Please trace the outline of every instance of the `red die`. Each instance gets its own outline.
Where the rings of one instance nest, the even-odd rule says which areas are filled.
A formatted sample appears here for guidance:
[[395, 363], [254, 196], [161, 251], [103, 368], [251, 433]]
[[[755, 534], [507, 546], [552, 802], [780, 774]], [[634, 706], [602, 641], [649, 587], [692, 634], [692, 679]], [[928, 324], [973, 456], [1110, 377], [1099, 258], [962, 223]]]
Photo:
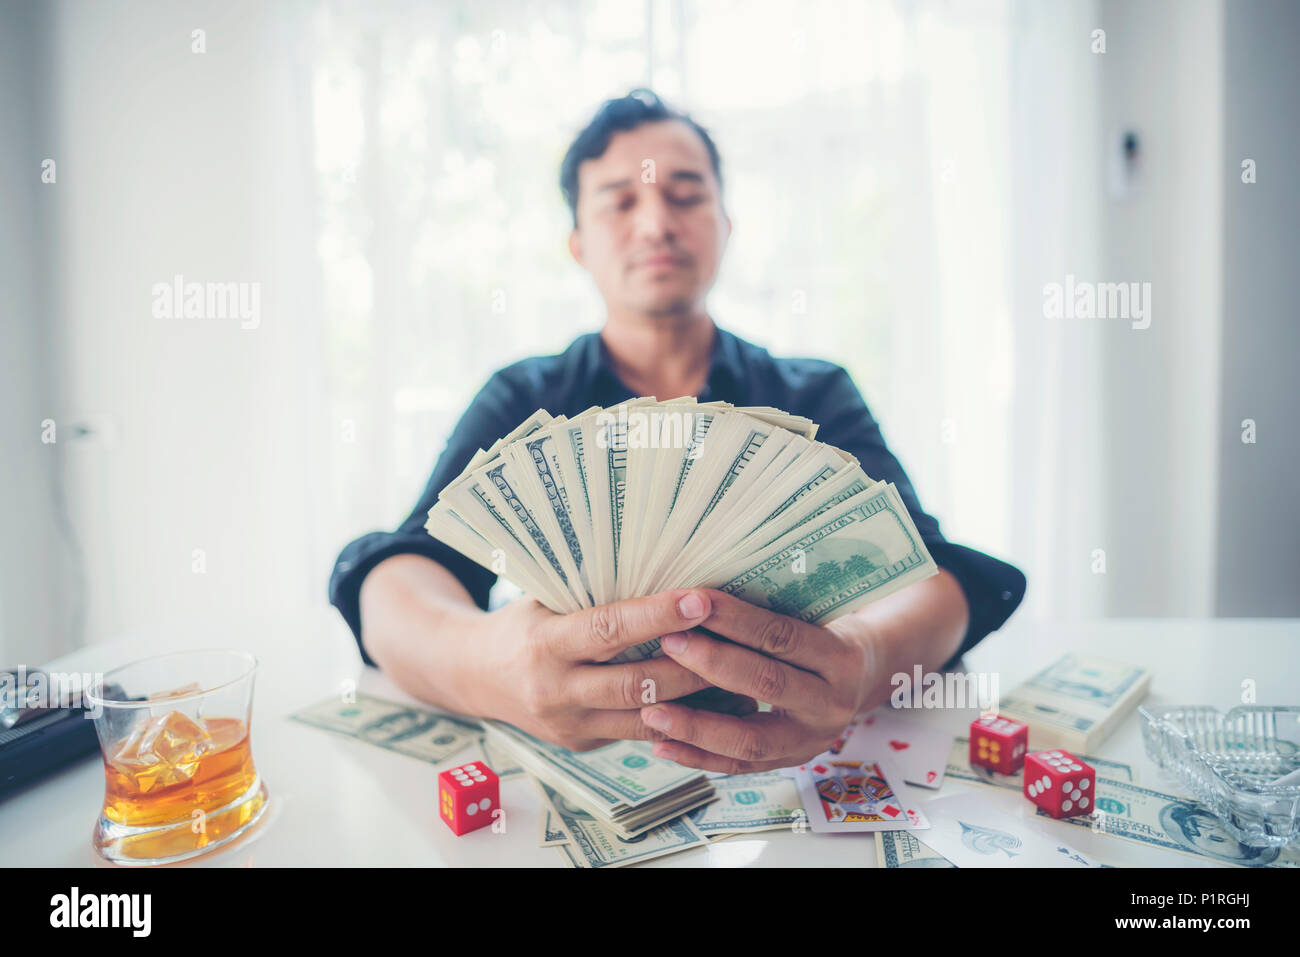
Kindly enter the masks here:
[[969, 727], [969, 761], [972, 766], [981, 766], [1006, 774], [1014, 774], [1022, 767], [1027, 749], [1028, 728], [1025, 724], [999, 716], [977, 718]]
[[1096, 774], [1093, 768], [1067, 751], [1053, 750], [1032, 753], [1026, 756], [1024, 771], [1024, 796], [1052, 817], [1057, 819], [1092, 813], [1094, 805]]
[[459, 836], [487, 825], [493, 821], [493, 813], [499, 805], [499, 777], [483, 763], [469, 763], [438, 774], [440, 815], [450, 828]]

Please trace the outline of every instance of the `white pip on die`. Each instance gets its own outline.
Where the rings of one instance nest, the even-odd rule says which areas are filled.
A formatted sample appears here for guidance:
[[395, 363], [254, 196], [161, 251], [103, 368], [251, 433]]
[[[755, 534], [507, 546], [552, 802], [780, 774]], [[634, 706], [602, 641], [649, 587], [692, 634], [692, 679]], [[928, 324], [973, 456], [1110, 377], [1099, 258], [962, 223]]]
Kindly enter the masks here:
[[1029, 753], [1025, 758], [1024, 771], [1024, 796], [1050, 816], [1057, 819], [1092, 813], [1095, 801], [1096, 772], [1090, 765], [1063, 749]]

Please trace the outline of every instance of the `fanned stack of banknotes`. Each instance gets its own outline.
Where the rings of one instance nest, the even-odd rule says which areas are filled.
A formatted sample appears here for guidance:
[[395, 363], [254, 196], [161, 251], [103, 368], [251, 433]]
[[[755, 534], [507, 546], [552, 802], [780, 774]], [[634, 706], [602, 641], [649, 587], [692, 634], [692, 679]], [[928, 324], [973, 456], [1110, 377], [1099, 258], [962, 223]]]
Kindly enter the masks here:
[[[869, 478], [852, 455], [814, 439], [818, 427], [808, 419], [768, 407], [736, 407], [727, 403], [639, 398], [611, 408], [592, 407], [571, 420], [539, 410], [489, 449], [478, 451], [462, 474], [442, 491], [425, 524], [430, 534], [512, 582], [553, 611], [563, 613], [679, 587], [718, 588], [751, 603], [814, 623], [825, 623], [938, 571], [894, 485]], [[624, 651], [615, 661], [642, 659], [659, 653], [657, 639]]]
[[[609, 408], [594, 407], [571, 419], [538, 411], [487, 450], [479, 450], [462, 473], [442, 491], [425, 524], [430, 534], [507, 579], [558, 614], [679, 587], [715, 587], [757, 605], [814, 623], [825, 623], [937, 571], [894, 485], [869, 479], [852, 455], [815, 439], [816, 423], [771, 407], [735, 407], [728, 403], [640, 398]], [[619, 754], [631, 747], [635, 760], [605, 766], [599, 753], [579, 755], [542, 742], [507, 724], [484, 721], [488, 736], [557, 795], [625, 839], [647, 832], [715, 799], [716, 791], [703, 774], [654, 757], [645, 742], [621, 742]], [[614, 661], [640, 660], [660, 653], [657, 638], [622, 652]]]

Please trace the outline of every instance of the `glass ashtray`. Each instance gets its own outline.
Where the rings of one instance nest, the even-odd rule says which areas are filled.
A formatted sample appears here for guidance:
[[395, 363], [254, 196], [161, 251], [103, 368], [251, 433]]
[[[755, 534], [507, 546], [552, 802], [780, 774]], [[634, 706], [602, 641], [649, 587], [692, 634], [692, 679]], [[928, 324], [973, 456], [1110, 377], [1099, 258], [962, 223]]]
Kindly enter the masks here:
[[1253, 847], [1280, 847], [1300, 837], [1300, 706], [1272, 707], [1250, 705], [1235, 707], [1225, 713], [1209, 706], [1176, 706], [1155, 715], [1142, 706], [1138, 710], [1144, 720], [1142, 732], [1146, 753], [1161, 769], [1179, 779], [1189, 794], [1215, 814], [1227, 830], [1243, 844]]

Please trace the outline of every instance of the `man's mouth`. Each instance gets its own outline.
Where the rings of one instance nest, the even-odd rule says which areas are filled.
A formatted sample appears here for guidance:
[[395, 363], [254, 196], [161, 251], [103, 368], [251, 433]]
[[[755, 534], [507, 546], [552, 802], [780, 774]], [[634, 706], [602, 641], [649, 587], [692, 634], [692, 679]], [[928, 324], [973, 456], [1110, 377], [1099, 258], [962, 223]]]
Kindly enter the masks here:
[[659, 255], [651, 257], [645, 259], [636, 264], [636, 268], [660, 269], [675, 268], [680, 268], [686, 265], [686, 260], [681, 257], [670, 255]]

